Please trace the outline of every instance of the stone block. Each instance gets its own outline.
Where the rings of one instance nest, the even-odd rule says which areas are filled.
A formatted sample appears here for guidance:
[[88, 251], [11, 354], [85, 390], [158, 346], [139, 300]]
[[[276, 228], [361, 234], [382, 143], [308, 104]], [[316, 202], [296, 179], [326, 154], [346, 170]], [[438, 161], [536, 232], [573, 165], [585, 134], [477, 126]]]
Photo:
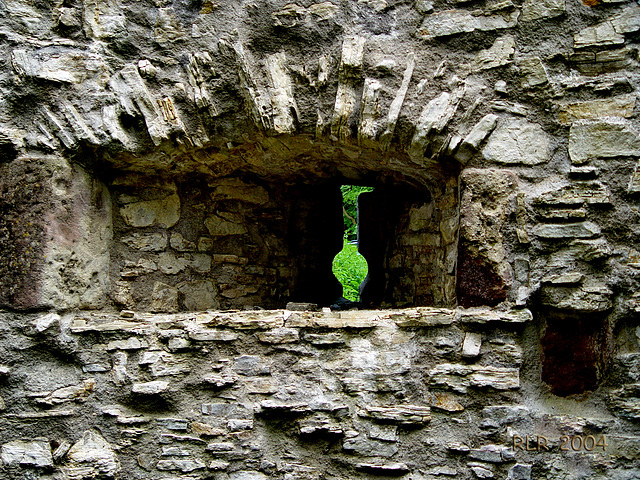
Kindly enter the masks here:
[[133, 384], [132, 389], [132, 393], [144, 395], [156, 395], [164, 392], [168, 390], [169, 386], [169, 382], [165, 381], [150, 381], [152, 382], [139, 383]]
[[282, 327], [280, 328], [258, 333], [256, 335], [261, 342], [266, 343], [274, 344], [295, 343], [299, 341], [299, 331], [298, 329]]
[[563, 103], [558, 105], [558, 121], [562, 124], [569, 124], [574, 121], [588, 119], [595, 119], [605, 117], [619, 117], [628, 118], [632, 116], [636, 103], [636, 96], [626, 95], [616, 97], [579, 102]]
[[455, 396], [448, 392], [434, 392], [433, 397], [434, 395], [435, 400], [431, 403], [431, 407], [441, 410], [449, 412], [459, 412], [464, 410], [464, 406], [459, 402], [457, 401]]
[[469, 386], [480, 388], [490, 387], [499, 390], [510, 390], [520, 388], [519, 375], [519, 370], [515, 368], [496, 367], [475, 365], [447, 364], [441, 364], [430, 370], [429, 374], [430, 378], [430, 384], [436, 386], [445, 387], [460, 393], [466, 393]]
[[519, 20], [521, 22], [526, 22], [536, 20], [542, 18], [553, 18], [564, 14], [566, 10], [565, 0], [544, 0], [540, 1], [532, 0], [525, 0]]
[[496, 115], [488, 114], [481, 119], [472, 129], [466, 137], [462, 141], [454, 157], [463, 164], [466, 164], [476, 151], [480, 145], [493, 130], [497, 124], [498, 118]]
[[572, 239], [583, 239], [592, 238], [600, 235], [601, 231], [597, 225], [591, 222], [579, 222], [581, 223], [559, 224], [545, 224], [537, 225], [533, 230], [534, 235], [542, 238], [551, 240]]
[[526, 464], [522, 464], [518, 463], [509, 469], [508, 475], [506, 480], [532, 480], [532, 465]]
[[472, 71], [480, 71], [500, 67], [511, 63], [515, 52], [515, 39], [512, 35], [507, 35], [496, 39], [491, 48], [479, 52], [469, 66]]
[[403, 425], [421, 425], [429, 422], [431, 418], [430, 407], [426, 406], [412, 405], [398, 405], [387, 407], [368, 406], [363, 414], [378, 421], [391, 422]]
[[522, 87], [526, 89], [543, 86], [547, 84], [549, 80], [547, 75], [546, 68], [539, 57], [522, 58], [518, 63], [518, 66], [520, 70], [521, 80], [520, 82]]
[[96, 431], [86, 431], [83, 435], [81, 439], [72, 446], [67, 455], [68, 462], [63, 469], [69, 478], [77, 478], [82, 471], [84, 475], [79, 478], [113, 478], [120, 470], [120, 463], [115, 452], [109, 443]]
[[150, 310], [153, 312], [162, 312], [171, 313], [179, 311], [178, 298], [179, 292], [177, 288], [162, 282], [155, 282], [151, 298], [151, 305]]
[[268, 480], [268, 477], [264, 474], [260, 472], [252, 470], [242, 470], [240, 471], [233, 472], [229, 474], [229, 480]]
[[515, 309], [508, 311], [504, 311], [479, 308], [472, 308], [466, 309], [458, 308], [456, 319], [465, 324], [484, 324], [497, 322], [512, 323], [525, 323], [531, 321], [533, 318], [531, 311], [527, 309]]
[[121, 238], [121, 242], [134, 249], [145, 252], [160, 252], [166, 249], [168, 241], [165, 233], [140, 233], [136, 232], [131, 235]]
[[36, 400], [37, 403], [43, 406], [51, 406], [68, 402], [73, 401], [81, 402], [86, 400], [88, 396], [92, 393], [95, 387], [96, 383], [95, 379], [87, 379], [80, 385], [74, 385], [57, 389], [52, 392], [47, 392], [43, 397]]
[[48, 439], [44, 438], [37, 438], [31, 441], [21, 440], [16, 440], [3, 444], [1, 449], [0, 458], [5, 465], [11, 467], [16, 466], [29, 467], [48, 468], [53, 467], [53, 461], [51, 449]]
[[414, 309], [407, 309], [396, 312], [389, 313], [390, 318], [395, 321], [399, 327], [431, 327], [451, 325], [455, 322], [455, 310], [449, 309], [443, 309], [427, 307], [421, 307]]
[[601, 183], [596, 181], [574, 182], [568, 185], [561, 187], [556, 187], [551, 191], [544, 193], [537, 197], [534, 201], [535, 205], [540, 205], [556, 207], [568, 206], [573, 207], [584, 205], [609, 205], [611, 202], [611, 195], [609, 189]]
[[506, 14], [486, 15], [481, 12], [476, 11], [458, 10], [446, 10], [427, 15], [418, 29], [418, 33], [422, 38], [429, 39], [445, 36], [450, 36], [455, 34], [472, 32], [476, 30], [485, 31], [489, 31], [514, 27], [517, 23], [520, 12], [515, 10]]
[[590, 284], [577, 287], [569, 287], [561, 285], [543, 285], [541, 292], [541, 303], [559, 309], [587, 313], [596, 313], [605, 312], [611, 309], [613, 305], [612, 300], [613, 293], [606, 285], [590, 282]]
[[510, 461], [514, 458], [515, 452], [511, 451], [508, 446], [488, 444], [490, 445], [484, 445], [477, 449], [471, 449], [469, 453], [469, 458], [485, 462], [494, 463], [505, 463]]
[[193, 458], [191, 459], [164, 459], [159, 461], [156, 465], [156, 469], [163, 471], [179, 471], [185, 473], [193, 472], [193, 471], [205, 469], [207, 466], [204, 462], [198, 459]]
[[521, 119], [511, 119], [499, 125], [492, 133], [482, 153], [486, 160], [502, 164], [512, 164], [535, 165], [549, 161], [551, 144], [549, 136], [540, 126]]
[[155, 420], [157, 421], [158, 425], [169, 430], [176, 431], [186, 431], [189, 425], [189, 421], [184, 419], [176, 418], [159, 418]]
[[391, 476], [401, 476], [410, 472], [412, 470], [405, 463], [396, 462], [392, 463], [388, 463], [384, 464], [380, 463], [359, 463], [355, 465], [356, 470], [363, 471], [374, 475]]
[[343, 443], [343, 450], [363, 456], [368, 457], [390, 457], [394, 455], [398, 452], [398, 447], [393, 443], [392, 443], [369, 439], [361, 435], [354, 438], [345, 439]]
[[482, 343], [482, 335], [477, 333], [466, 333], [464, 339], [462, 347], [462, 354], [461, 352], [463, 358], [474, 358], [479, 356]]
[[598, 121], [580, 121], [572, 124], [569, 136], [569, 153], [572, 163], [579, 165], [593, 159], [606, 159], [620, 157], [640, 157], [640, 138], [638, 129], [632, 124], [623, 120], [609, 119]]
[[44, 48], [35, 50], [14, 50], [11, 54], [11, 61], [14, 71], [21, 77], [28, 77], [57, 83], [80, 84], [88, 80], [94, 80], [103, 86], [107, 83], [112, 70], [100, 55], [81, 50], [66, 48], [59, 48], [54, 51]]
[[180, 217], [180, 200], [177, 194], [174, 194], [161, 199], [155, 200], [140, 201], [129, 203], [120, 208], [120, 213], [126, 224], [135, 227], [146, 227], [156, 225], [166, 228], [174, 226], [178, 221]]
[[190, 372], [191, 368], [184, 358], [162, 351], [145, 351], [138, 363], [146, 366], [150, 369], [152, 376], [156, 377], [161, 376], [173, 376]]
[[579, 32], [574, 37], [574, 46], [576, 49], [596, 46], [604, 46], [619, 45], [625, 43], [624, 35], [616, 31], [613, 25], [610, 21], [605, 21], [605, 22], [585, 28]]

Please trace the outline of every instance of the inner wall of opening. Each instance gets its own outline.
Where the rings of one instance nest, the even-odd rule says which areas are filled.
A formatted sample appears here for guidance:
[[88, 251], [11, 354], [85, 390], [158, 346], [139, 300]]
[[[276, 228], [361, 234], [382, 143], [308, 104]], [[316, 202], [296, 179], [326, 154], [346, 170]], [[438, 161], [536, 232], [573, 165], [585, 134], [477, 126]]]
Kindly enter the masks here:
[[[289, 301], [306, 302], [329, 306], [342, 296], [343, 287], [332, 272], [333, 259], [343, 247], [344, 231], [340, 185], [347, 182], [334, 179], [288, 185], [255, 177], [231, 177], [215, 179], [190, 178], [177, 182], [154, 178], [125, 176], [114, 180], [110, 185], [114, 206], [114, 239], [110, 249], [112, 300], [116, 307], [161, 312], [246, 308], [250, 307], [283, 308]], [[457, 219], [456, 188], [431, 191], [406, 184], [394, 185], [375, 183], [375, 190], [360, 195], [359, 248], [370, 268], [362, 288], [362, 301], [366, 307], [398, 307], [416, 305], [452, 306], [455, 302], [455, 280], [453, 276], [457, 241], [441, 232], [441, 224]]]

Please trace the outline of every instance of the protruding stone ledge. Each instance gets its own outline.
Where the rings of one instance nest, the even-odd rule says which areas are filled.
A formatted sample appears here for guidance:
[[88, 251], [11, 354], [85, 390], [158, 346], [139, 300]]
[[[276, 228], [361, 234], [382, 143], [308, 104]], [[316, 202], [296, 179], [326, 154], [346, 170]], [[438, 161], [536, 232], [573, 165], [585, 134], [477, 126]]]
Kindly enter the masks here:
[[[357, 310], [342, 312], [322, 312], [275, 310], [240, 312], [191, 312], [168, 314], [135, 313], [132, 318], [125, 318], [117, 314], [85, 312], [76, 314], [72, 321], [70, 331], [75, 334], [92, 333], [127, 333], [141, 335], [156, 334], [173, 329], [184, 330], [191, 340], [229, 342], [239, 338], [238, 331], [259, 331], [258, 338], [264, 343], [284, 343], [297, 342], [299, 337], [298, 329], [368, 329], [395, 325], [401, 328], [419, 328], [442, 327], [458, 324], [491, 324], [495, 323], [522, 324], [531, 321], [533, 317], [528, 309], [499, 310], [488, 308], [453, 309], [430, 307], [416, 307], [403, 309], [377, 310]], [[109, 343], [108, 350], [145, 348], [146, 343], [132, 339]], [[328, 344], [339, 344], [344, 342], [328, 340]], [[322, 343], [322, 340], [314, 339], [311, 343]]]
[[370, 406], [366, 407], [366, 411], [361, 412], [360, 416], [369, 417], [381, 422], [397, 423], [403, 425], [418, 425], [426, 423], [430, 421], [431, 417], [430, 407], [426, 406], [412, 405], [394, 405], [396, 406], [382, 407]]

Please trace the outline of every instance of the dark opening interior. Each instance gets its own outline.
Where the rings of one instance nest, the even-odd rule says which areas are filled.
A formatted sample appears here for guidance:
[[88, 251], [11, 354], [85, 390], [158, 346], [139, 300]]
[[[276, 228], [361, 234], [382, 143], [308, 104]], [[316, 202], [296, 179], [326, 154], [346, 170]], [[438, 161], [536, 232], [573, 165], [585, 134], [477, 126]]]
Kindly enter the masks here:
[[[355, 183], [343, 177], [285, 184], [256, 177], [193, 178], [180, 182], [126, 177], [111, 183], [111, 192], [114, 199], [114, 240], [111, 252], [111, 270], [114, 302], [120, 307], [158, 311], [175, 311], [256, 307], [282, 308], [290, 301], [332, 306], [343, 297], [343, 287], [332, 271], [333, 259], [342, 250], [344, 235], [342, 185]], [[418, 306], [450, 306], [456, 301], [446, 297], [447, 287], [455, 284], [454, 269], [443, 267], [457, 251], [457, 239], [443, 237], [441, 230], [442, 218], [457, 217], [453, 194], [443, 188], [435, 199], [428, 188], [416, 184], [376, 179], [358, 184], [372, 187], [373, 191], [362, 193], [358, 200], [358, 250], [368, 264], [368, 273], [361, 287], [360, 306], [370, 308]], [[139, 211], [145, 212], [142, 219], [132, 220]]]
[[[429, 218], [417, 218], [412, 225], [410, 213], [423, 210], [425, 216], [429, 211], [423, 209], [432, 201], [428, 190], [419, 190], [406, 185], [376, 185], [373, 191], [361, 193], [358, 199], [358, 250], [368, 263], [368, 273], [360, 288], [362, 307], [390, 307], [433, 304], [432, 298], [427, 295], [421, 295], [420, 279], [428, 275], [428, 263], [433, 255], [433, 245], [420, 244], [420, 222], [428, 223]], [[318, 185], [305, 187], [305, 195], [311, 202], [301, 202], [293, 206], [294, 211], [291, 219], [295, 224], [291, 230], [290, 245], [297, 264], [298, 274], [292, 300], [331, 305], [342, 297], [343, 287], [332, 272], [332, 259], [342, 250], [344, 233], [342, 211], [342, 198], [339, 184]]]

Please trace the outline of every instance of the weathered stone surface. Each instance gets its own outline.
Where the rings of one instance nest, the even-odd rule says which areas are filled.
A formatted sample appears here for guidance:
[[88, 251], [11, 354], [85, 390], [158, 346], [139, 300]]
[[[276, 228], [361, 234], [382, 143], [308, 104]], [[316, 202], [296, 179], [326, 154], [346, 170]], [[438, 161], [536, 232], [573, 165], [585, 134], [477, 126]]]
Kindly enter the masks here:
[[165, 198], [157, 200], [152, 200], [129, 203], [120, 208], [120, 213], [127, 224], [133, 227], [146, 227], [154, 225], [158, 225], [166, 228], [171, 227], [178, 222], [180, 213], [180, 200], [178, 195], [172, 195]]
[[462, 347], [462, 357], [467, 358], [473, 358], [477, 357], [480, 353], [482, 342], [482, 335], [475, 333], [467, 333], [465, 335]]
[[489, 465], [484, 463], [472, 462], [468, 462], [467, 466], [470, 468], [476, 477], [482, 479], [487, 478], [491, 479], [495, 477], [494, 469]]
[[121, 241], [130, 247], [145, 252], [159, 252], [165, 250], [167, 246], [167, 238], [165, 234], [159, 233], [139, 233], [135, 232], [130, 236], [122, 237]]
[[536, 165], [548, 161], [551, 147], [549, 136], [540, 126], [520, 119], [511, 119], [499, 125], [492, 133], [482, 153], [486, 160], [502, 164], [513, 164]]
[[464, 87], [459, 87], [451, 93], [443, 92], [438, 96], [430, 101], [423, 109], [417, 122], [415, 131], [408, 152], [410, 158], [419, 159], [423, 157], [429, 141], [429, 136], [433, 131], [440, 132], [452, 118], [464, 93]]
[[440, 309], [424, 307], [405, 311], [390, 314], [390, 318], [395, 321], [399, 327], [423, 327], [445, 325], [451, 325], [455, 320], [455, 311], [450, 309]]
[[476, 11], [456, 10], [447, 10], [438, 12], [426, 16], [418, 30], [419, 35], [423, 38], [427, 39], [431, 39], [443, 36], [448, 36], [466, 32], [471, 32], [475, 30], [485, 31], [489, 31], [514, 27], [517, 22], [519, 14], [517, 10], [511, 12], [504, 15], [485, 15]]
[[574, 123], [571, 128], [569, 138], [569, 154], [574, 164], [582, 164], [590, 160], [601, 158], [605, 159], [609, 158], [633, 156], [640, 156], [640, 140], [638, 131], [632, 124], [624, 121], [611, 119], [606, 121], [583, 121]]
[[447, 392], [434, 392], [435, 401], [431, 403], [431, 407], [441, 410], [449, 412], [459, 412], [464, 410], [464, 406], [457, 401], [455, 396]]
[[624, 34], [636, 32], [640, 29], [640, 9], [636, 4], [625, 9], [617, 15], [599, 24], [585, 28], [575, 35], [574, 40], [574, 44], [575, 48], [581, 48], [595, 46], [604, 46], [620, 44], [624, 43], [625, 39]]
[[476, 56], [470, 65], [471, 71], [480, 71], [495, 68], [509, 64], [512, 62], [515, 51], [515, 39], [510, 34], [496, 39], [491, 48], [480, 51]]
[[571, 184], [545, 193], [535, 199], [535, 203], [550, 206], [571, 206], [573, 207], [585, 204], [592, 205], [598, 204], [603, 205], [610, 204], [611, 200], [609, 189], [600, 182], [575, 182]]
[[529, 89], [547, 84], [549, 80], [547, 74], [546, 69], [540, 58], [534, 57], [519, 59], [518, 66], [522, 75], [521, 82], [521, 86], [524, 88]]
[[402, 475], [410, 472], [410, 468], [404, 463], [389, 463], [385, 464], [371, 463], [360, 463], [356, 465], [356, 469], [362, 471], [371, 473], [375, 475], [394, 475], [392, 476]]
[[116, 454], [110, 444], [98, 433], [94, 431], [86, 431], [80, 440], [73, 445], [67, 454], [68, 465], [64, 467], [64, 471], [70, 479], [81, 479], [95, 477], [114, 478], [120, 470], [120, 464]]
[[92, 392], [97, 382], [93, 379], [89, 379], [84, 381], [82, 385], [74, 385], [58, 389], [44, 395], [43, 397], [36, 400], [38, 404], [51, 406], [72, 401], [83, 402]]
[[171, 376], [189, 372], [191, 369], [190, 365], [182, 358], [180, 356], [171, 354], [163, 351], [145, 351], [138, 363], [146, 366], [150, 369], [151, 373], [154, 377], [163, 376]]
[[152, 301], [150, 309], [153, 312], [177, 312], [179, 308], [178, 301], [178, 289], [162, 282], [155, 282], [151, 299]]
[[455, 156], [456, 159], [463, 164], [467, 163], [471, 157], [477, 150], [480, 145], [493, 130], [497, 124], [498, 118], [496, 115], [488, 114], [479, 121], [472, 129], [459, 146]]
[[367, 457], [390, 457], [394, 455], [398, 452], [398, 447], [393, 443], [385, 442], [366, 438], [362, 435], [344, 440], [343, 445], [343, 450]]
[[526, 464], [522, 464], [518, 463], [509, 469], [508, 476], [506, 480], [531, 480], [532, 469], [532, 465]]
[[522, 12], [519, 18], [519, 22], [526, 22], [542, 18], [550, 18], [559, 16], [564, 14], [566, 10], [565, 0], [544, 0], [539, 2], [532, 0], [526, 0], [523, 5]]
[[367, 406], [365, 415], [380, 421], [385, 421], [408, 425], [413, 424], [422, 424], [426, 423], [431, 419], [430, 412], [430, 407], [426, 406], [410, 405], [398, 405], [389, 407], [383, 407]]
[[221, 214], [209, 217], [205, 221], [205, 225], [210, 234], [215, 237], [234, 235], [241, 235], [247, 232], [247, 230], [242, 221], [242, 217], [237, 214], [229, 213], [219, 213]]
[[80, 84], [91, 79], [102, 86], [106, 85], [111, 73], [108, 65], [101, 56], [94, 53], [66, 48], [43, 48], [34, 51], [20, 50], [14, 50], [11, 54], [11, 63], [13, 68], [18, 75], [24, 77], [31, 77], [53, 82], [57, 82], [73, 84]]
[[600, 99], [583, 102], [564, 103], [559, 105], [558, 118], [559, 122], [563, 124], [569, 124], [574, 121], [586, 119], [593, 119], [605, 117], [619, 117], [628, 118], [632, 116], [636, 103], [636, 98], [633, 96], [626, 95], [614, 97], [609, 99]]
[[543, 286], [541, 298], [543, 304], [564, 310], [572, 310], [587, 313], [593, 313], [604, 312], [612, 308], [611, 298], [613, 293], [606, 285], [593, 282], [579, 287], [556, 286], [551, 284]]
[[252, 470], [245, 470], [243, 471], [237, 471], [230, 474], [229, 477], [230, 480], [267, 480], [268, 477], [262, 473]]
[[294, 343], [299, 341], [299, 332], [297, 329], [287, 328], [281, 328], [259, 333], [256, 335], [261, 342], [273, 344]]
[[460, 393], [466, 393], [469, 386], [478, 387], [478, 388], [489, 387], [499, 390], [504, 390], [517, 389], [520, 387], [519, 376], [519, 370], [516, 368], [509, 368], [472, 365], [470, 366], [458, 364], [441, 364], [430, 370], [429, 375], [431, 384], [437, 386], [446, 387]]
[[478, 449], [471, 449], [469, 453], [469, 458], [492, 463], [501, 463], [511, 461], [516, 454], [507, 447], [503, 445], [496, 445], [490, 444], [488, 445], [484, 445]]
[[533, 317], [531, 311], [527, 309], [519, 309], [506, 312], [496, 310], [492, 310], [480, 308], [470, 308], [468, 309], [459, 309], [457, 312], [457, 319], [463, 323], [478, 324], [483, 324], [493, 322], [518, 323], [523, 323], [531, 321]]
[[20, 309], [31, 308], [85, 309], [100, 308], [107, 298], [109, 261], [108, 244], [112, 237], [111, 200], [107, 188], [81, 168], [57, 156], [23, 157], [11, 163], [1, 165], [2, 177], [0, 188], [3, 193], [0, 207], [4, 213], [0, 222], [0, 244], [4, 253], [0, 259], [1, 287], [0, 304]]
[[542, 224], [535, 227], [533, 231], [534, 235], [547, 239], [560, 239], [583, 238], [590, 238], [599, 236], [601, 232], [599, 227], [595, 224], [591, 222], [580, 222], [582, 223], [564, 224]]
[[137, 394], [148, 395], [153, 395], [161, 393], [167, 391], [169, 386], [169, 382], [165, 381], [161, 381], [156, 381], [141, 383], [137, 383], [132, 386], [132, 392]]
[[45, 468], [53, 466], [53, 461], [51, 449], [48, 439], [44, 438], [38, 438], [31, 441], [17, 440], [3, 444], [1, 450], [0, 457], [3, 463], [8, 466], [17, 466]]
[[[68, 0], [55, 2], [0, 1], [4, 62], [0, 62], [0, 312], [2, 361], [12, 369], [1, 377], [2, 443], [25, 442], [56, 450], [44, 468], [18, 460], [1, 465], [9, 478], [101, 478], [253, 480], [305, 480], [402, 475], [408, 479], [532, 477], [526, 462], [542, 477], [582, 476], [637, 478], [638, 361], [637, 229], [638, 153], [636, 121], [638, 6], [629, 0], [587, 6], [555, 0], [490, 0], [480, 3], [382, 0], [302, 2]], [[367, 256], [370, 288], [379, 278], [383, 293], [363, 291], [364, 303], [384, 310], [326, 311], [341, 293], [330, 266], [342, 243], [340, 184], [374, 186], [375, 208], [361, 208], [359, 241]], [[611, 447], [565, 454], [519, 451], [505, 462], [499, 448], [526, 434], [549, 436], [554, 450], [561, 435], [606, 436]], [[94, 427], [119, 455], [124, 471], [99, 470], [114, 462], [109, 453], [79, 464], [69, 457], [71, 444]], [[493, 158], [478, 153], [505, 128], [510, 131]], [[313, 311], [277, 311], [291, 301], [320, 305]], [[424, 409], [415, 422], [405, 403]], [[609, 361], [612, 350], [631, 357]], [[520, 366], [527, 388], [517, 389]]]
[[507, 218], [513, 207], [517, 178], [511, 171], [490, 169], [466, 169], [461, 176], [462, 196], [460, 203], [460, 241], [458, 251], [457, 274], [458, 278], [457, 293], [460, 304], [465, 307], [485, 305], [495, 306], [506, 298], [506, 288], [511, 282], [512, 275], [504, 242], [504, 228]]
[[187, 473], [198, 470], [204, 469], [208, 466], [202, 461], [197, 459], [164, 459], [159, 461], [156, 465], [156, 469], [163, 471], [179, 471], [185, 473]]
[[120, 276], [125, 279], [133, 278], [151, 273], [158, 269], [157, 264], [149, 259], [141, 258], [137, 262], [125, 261], [123, 267], [120, 272]]
[[640, 383], [635, 383], [633, 384], [626, 384], [621, 389], [617, 389], [611, 392], [609, 396], [609, 404], [612, 410], [622, 417], [634, 420], [640, 419]]

